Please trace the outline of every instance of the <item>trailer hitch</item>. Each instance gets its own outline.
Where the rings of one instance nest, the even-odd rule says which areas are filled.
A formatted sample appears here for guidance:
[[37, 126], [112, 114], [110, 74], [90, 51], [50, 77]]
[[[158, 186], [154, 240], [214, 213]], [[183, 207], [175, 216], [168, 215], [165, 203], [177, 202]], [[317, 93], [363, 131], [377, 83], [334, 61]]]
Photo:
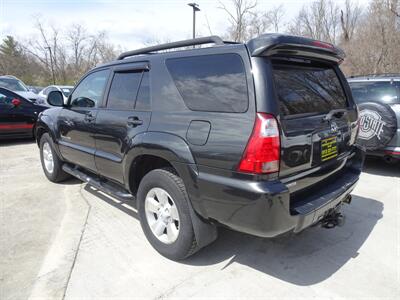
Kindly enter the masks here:
[[333, 228], [337, 226], [343, 226], [345, 222], [345, 216], [340, 213], [341, 212], [334, 211], [334, 212], [329, 214], [325, 217], [319, 222], [323, 228], [329, 229]]

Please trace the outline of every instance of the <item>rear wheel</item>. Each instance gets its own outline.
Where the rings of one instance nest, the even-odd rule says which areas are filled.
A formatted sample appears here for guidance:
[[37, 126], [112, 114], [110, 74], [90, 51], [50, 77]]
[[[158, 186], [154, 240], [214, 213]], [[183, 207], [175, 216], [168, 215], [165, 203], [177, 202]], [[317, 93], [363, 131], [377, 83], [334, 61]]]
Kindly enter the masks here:
[[54, 149], [54, 145], [52, 140], [48, 133], [42, 135], [40, 142], [40, 155], [42, 167], [45, 174], [48, 179], [53, 182], [60, 182], [66, 179], [71, 176], [62, 170], [62, 162], [58, 156]]
[[161, 254], [168, 258], [175, 260], [183, 259], [189, 256], [195, 252], [197, 246], [190, 214], [187, 192], [181, 178], [174, 174], [173, 170], [169, 169], [156, 169], [145, 175], [140, 184], [137, 195], [139, 214], [142, 228], [151, 245]]

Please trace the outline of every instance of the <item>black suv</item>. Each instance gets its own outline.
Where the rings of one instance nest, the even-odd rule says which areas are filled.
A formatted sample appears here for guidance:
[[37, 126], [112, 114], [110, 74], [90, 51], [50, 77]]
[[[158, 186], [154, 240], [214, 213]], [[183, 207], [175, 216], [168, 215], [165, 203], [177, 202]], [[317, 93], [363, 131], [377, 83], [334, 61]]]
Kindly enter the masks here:
[[267, 34], [251, 40], [245, 44], [226, 42], [215, 36], [176, 42], [123, 53], [116, 61], [97, 67], [86, 74], [76, 86], [65, 106], [60, 92], [50, 92], [48, 102], [62, 107], [48, 109], [41, 114], [36, 129], [43, 170], [50, 181], [59, 182], [71, 174], [102, 190], [122, 198], [135, 198], [143, 230], [151, 245], [163, 255], [172, 259], [184, 259], [217, 238], [217, 224], [260, 237], [272, 237], [288, 232], [298, 232], [309, 226], [337, 215], [340, 205], [351, 200], [350, 194], [359, 178], [364, 155], [354, 144], [358, 132], [357, 111], [348, 84], [338, 66], [344, 56], [342, 51], [330, 44], [294, 36]]

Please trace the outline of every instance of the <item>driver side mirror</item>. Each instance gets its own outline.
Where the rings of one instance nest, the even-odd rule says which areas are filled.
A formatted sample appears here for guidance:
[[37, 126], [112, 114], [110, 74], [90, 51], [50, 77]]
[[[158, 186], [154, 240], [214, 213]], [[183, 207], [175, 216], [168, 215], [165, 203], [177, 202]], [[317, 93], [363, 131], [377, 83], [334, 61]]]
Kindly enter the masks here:
[[16, 98], [12, 99], [11, 104], [14, 106], [12, 107], [17, 107], [21, 105], [21, 100], [20, 100]]
[[64, 104], [64, 98], [61, 92], [59, 91], [52, 91], [48, 94], [47, 99], [47, 101], [50, 105], [55, 106], [63, 106]]

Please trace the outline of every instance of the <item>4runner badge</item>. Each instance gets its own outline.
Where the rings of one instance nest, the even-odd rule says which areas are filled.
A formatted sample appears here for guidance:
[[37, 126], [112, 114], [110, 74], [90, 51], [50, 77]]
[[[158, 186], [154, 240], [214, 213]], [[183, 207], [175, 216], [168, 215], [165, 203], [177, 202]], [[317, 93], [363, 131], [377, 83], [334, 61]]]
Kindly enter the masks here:
[[387, 124], [382, 120], [382, 117], [375, 111], [367, 109], [365, 109], [360, 112], [359, 135], [357, 136], [361, 139], [368, 140], [375, 136], [376, 135], [379, 140], [381, 139], [381, 135], [383, 131], [383, 127]]

